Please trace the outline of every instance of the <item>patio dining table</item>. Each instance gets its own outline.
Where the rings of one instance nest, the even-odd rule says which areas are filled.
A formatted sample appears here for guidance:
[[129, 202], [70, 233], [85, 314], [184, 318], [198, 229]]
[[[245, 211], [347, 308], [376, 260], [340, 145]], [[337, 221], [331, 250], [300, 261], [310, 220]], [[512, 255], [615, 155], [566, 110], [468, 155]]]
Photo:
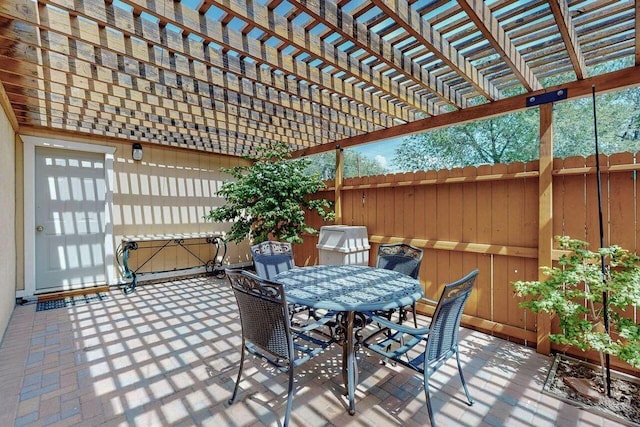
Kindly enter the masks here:
[[303, 305], [320, 310], [337, 311], [335, 333], [342, 347], [342, 374], [348, 397], [350, 415], [355, 414], [355, 388], [358, 382], [358, 372], [356, 354], [362, 338], [361, 331], [366, 325], [365, 312], [394, 309], [412, 304], [423, 296], [423, 290], [419, 281], [401, 273], [389, 270], [359, 265], [321, 265], [308, 267], [297, 267], [278, 274], [273, 279], [283, 284], [288, 302]]

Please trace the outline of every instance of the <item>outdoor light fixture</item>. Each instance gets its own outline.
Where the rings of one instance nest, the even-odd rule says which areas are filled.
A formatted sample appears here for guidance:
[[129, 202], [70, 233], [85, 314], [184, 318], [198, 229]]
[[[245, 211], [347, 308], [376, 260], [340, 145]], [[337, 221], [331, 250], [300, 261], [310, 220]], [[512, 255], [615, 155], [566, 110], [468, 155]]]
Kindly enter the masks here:
[[139, 161], [142, 160], [143, 154], [143, 152], [142, 147], [140, 143], [134, 143], [132, 147], [132, 156], [133, 160]]

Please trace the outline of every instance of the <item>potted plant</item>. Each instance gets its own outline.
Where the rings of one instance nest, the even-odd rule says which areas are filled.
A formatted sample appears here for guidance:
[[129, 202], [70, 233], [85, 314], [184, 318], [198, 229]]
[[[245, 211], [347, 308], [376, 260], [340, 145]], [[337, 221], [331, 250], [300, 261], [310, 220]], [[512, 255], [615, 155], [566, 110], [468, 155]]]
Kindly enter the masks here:
[[315, 229], [306, 224], [305, 215], [310, 212], [315, 212], [326, 221], [334, 220], [334, 214], [331, 202], [325, 199], [317, 199], [308, 197], [326, 186], [319, 175], [305, 172], [311, 161], [306, 159], [291, 160], [286, 145], [279, 143], [269, 147], [259, 148], [256, 155], [248, 157], [254, 162], [249, 166], [238, 166], [231, 168], [223, 168], [223, 171], [230, 174], [235, 180], [225, 181], [218, 193], [225, 198], [225, 204], [210, 211], [204, 218], [217, 222], [230, 221], [233, 225], [224, 240], [238, 243], [248, 237], [255, 244], [271, 239], [296, 243], [302, 243], [302, 233], [317, 233]]
[[[634, 367], [640, 367], [640, 324], [635, 324], [632, 307], [640, 307], [640, 257], [616, 245], [600, 249], [596, 252], [588, 251], [588, 243], [563, 236], [556, 238], [560, 249], [569, 251], [562, 255], [555, 267], [540, 267], [547, 278], [542, 281], [518, 281], [513, 283], [517, 295], [527, 298], [518, 305], [535, 313], [543, 312], [558, 318], [559, 332], [550, 335], [550, 340], [555, 343], [573, 346], [585, 351], [592, 350], [599, 351], [603, 376], [595, 392], [587, 387], [596, 388], [594, 382], [564, 378], [564, 383], [589, 400], [598, 401], [600, 394], [611, 390], [604, 386], [604, 365], [602, 355], [614, 356]], [[604, 327], [608, 322], [609, 330]]]

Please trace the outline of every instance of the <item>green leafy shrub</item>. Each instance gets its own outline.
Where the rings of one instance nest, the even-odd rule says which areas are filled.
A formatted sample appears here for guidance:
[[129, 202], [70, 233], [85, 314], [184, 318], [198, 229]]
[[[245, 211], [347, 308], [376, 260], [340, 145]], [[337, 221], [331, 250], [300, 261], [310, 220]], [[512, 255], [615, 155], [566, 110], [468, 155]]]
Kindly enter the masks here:
[[310, 161], [305, 159], [289, 160], [290, 156], [285, 144], [277, 144], [270, 147], [259, 149], [257, 155], [249, 158], [255, 162], [250, 166], [241, 166], [221, 169], [232, 176], [234, 180], [224, 182], [217, 194], [225, 198], [225, 204], [212, 210], [204, 218], [218, 222], [231, 221], [232, 226], [225, 240], [239, 242], [248, 237], [255, 243], [273, 239], [295, 243], [302, 243], [301, 233], [316, 233], [315, 228], [305, 225], [305, 213], [315, 211], [325, 221], [334, 220], [334, 215], [331, 202], [324, 199], [312, 199], [308, 197], [326, 186], [319, 175], [305, 173]]
[[[640, 306], [640, 257], [615, 245], [593, 252], [587, 249], [588, 243], [563, 236], [557, 238], [560, 249], [569, 250], [570, 254], [562, 255], [556, 267], [542, 266], [542, 272], [549, 277], [544, 281], [520, 281], [513, 283], [517, 295], [529, 298], [519, 304], [535, 313], [543, 312], [558, 316], [561, 333], [550, 335], [550, 340], [556, 343], [572, 345], [583, 350], [591, 349], [618, 357], [635, 367], [640, 367], [640, 324], [635, 324], [632, 307]], [[610, 334], [605, 331], [603, 325], [603, 293], [607, 294]], [[602, 259], [608, 267], [603, 278]]]

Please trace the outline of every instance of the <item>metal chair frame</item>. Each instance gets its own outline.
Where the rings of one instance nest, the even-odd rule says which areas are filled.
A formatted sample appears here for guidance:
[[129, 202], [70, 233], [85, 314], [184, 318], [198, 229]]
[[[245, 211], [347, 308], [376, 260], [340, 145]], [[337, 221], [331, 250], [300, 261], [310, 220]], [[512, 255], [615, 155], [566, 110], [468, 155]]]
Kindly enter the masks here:
[[[474, 403], [470, 396], [462, 370], [458, 348], [458, 338], [461, 318], [465, 304], [472, 290], [478, 272], [477, 268], [460, 279], [445, 286], [436, 307], [429, 327], [421, 328], [413, 328], [398, 324], [372, 313], [368, 313], [372, 320], [378, 323], [381, 328], [363, 340], [364, 347], [390, 360], [421, 373], [424, 379], [424, 389], [429, 416], [432, 425], [435, 426], [429, 390], [429, 378], [451, 357], [455, 355], [460, 377], [469, 405]], [[424, 349], [414, 358], [415, 351], [409, 354], [420, 343], [424, 344]]]
[[288, 305], [282, 284], [264, 279], [246, 271], [226, 269], [226, 274], [235, 296], [239, 311], [242, 330], [242, 340], [240, 366], [232, 397], [228, 401], [229, 405], [235, 401], [241, 381], [246, 352], [255, 355], [284, 372], [288, 372], [288, 390], [285, 416], [283, 425], [288, 427], [292, 406], [294, 375], [294, 369], [318, 355], [336, 341], [333, 337], [317, 329], [325, 324], [333, 317], [325, 318], [295, 330], [291, 326]]

